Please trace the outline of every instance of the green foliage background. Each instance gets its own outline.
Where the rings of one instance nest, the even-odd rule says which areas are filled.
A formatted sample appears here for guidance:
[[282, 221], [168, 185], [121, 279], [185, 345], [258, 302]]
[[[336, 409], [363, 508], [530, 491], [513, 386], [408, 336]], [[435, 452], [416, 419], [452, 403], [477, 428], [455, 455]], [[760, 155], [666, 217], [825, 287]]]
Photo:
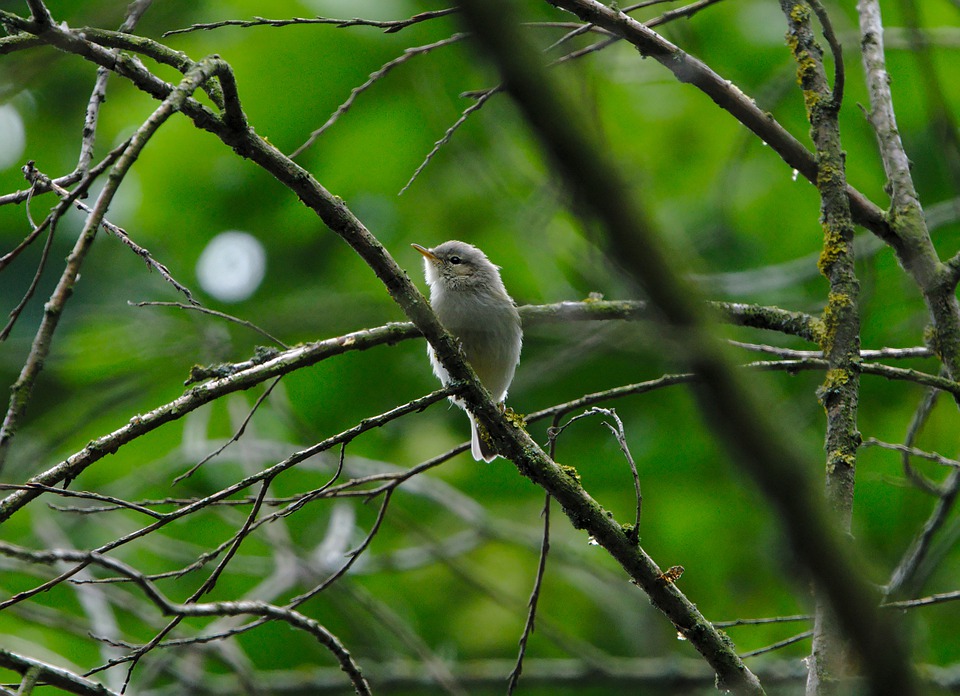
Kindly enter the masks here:
[[[376, 83], [298, 161], [350, 207], [419, 283], [422, 265], [410, 242], [431, 246], [452, 237], [475, 243], [503, 268], [505, 283], [520, 305], [582, 299], [595, 291], [612, 300], [638, 297], [595, 245], [597, 231], [571, 214], [567, 198], [505, 96], [497, 96], [465, 123], [402, 195], [397, 195], [434, 144], [472, 101], [459, 94], [495, 85], [495, 78], [463, 41], [414, 58]], [[706, 295], [817, 313], [825, 302], [826, 282], [815, 273], [820, 237], [817, 191], [725, 112], [626, 45], [616, 45], [567, 66], [605, 141], [627, 164], [673, 248], [675, 265], [701, 278]], [[282, 186], [177, 115], [150, 141], [108, 215], [211, 307], [252, 321], [290, 345], [404, 319], [371, 271]], [[417, 657], [409, 641], [386, 629], [385, 611], [440, 655], [458, 661], [514, 657], [537, 564], [543, 495], [503, 459], [482, 467], [463, 454], [400, 490], [375, 541], [357, 570], [304, 608], [341, 638], [362, 665]], [[102, 233], [70, 303], [3, 478], [19, 483], [129, 420], [180, 395], [191, 365], [244, 360], [266, 339], [242, 327], [181, 310], [130, 306], [131, 302], [182, 299], [116, 239]], [[777, 522], [705, 428], [684, 386], [610, 403], [622, 417], [644, 489], [641, 544], [662, 567], [685, 566], [679, 586], [711, 621], [809, 612], [807, 583], [787, 555]], [[237, 394], [163, 428], [95, 465], [71, 486], [135, 500], [201, 496], [360, 421], [437, 388], [419, 340], [342, 356], [286, 377], [254, 418], [246, 436], [181, 485], [170, 482], [233, 432], [261, 391]], [[459, 29], [454, 17], [430, 21], [390, 35], [362, 26], [229, 27], [160, 39], [162, 32], [197, 23], [264, 15], [399, 18], [441, 5], [402, 2], [167, 1], [152, 7], [136, 30], [197, 58], [217, 52], [235, 68], [245, 113], [258, 132], [286, 153], [298, 147], [371, 73], [409, 48], [446, 38]], [[612, 562], [554, 510], [551, 554], [528, 658], [583, 656], [582, 642], [616, 657], [696, 656]], [[529, 330], [509, 405], [525, 414], [581, 395], [681, 370], [651, 323], [550, 325]], [[756, 99], [805, 143], [807, 127], [777, 3], [727, 1], [659, 30]], [[38, 48], [0, 59], [0, 99], [16, 108], [26, 123], [26, 157], [51, 177], [72, 170], [95, 70], [78, 58]], [[877, 583], [885, 582], [934, 502], [904, 482], [898, 454], [866, 448], [860, 456], [854, 526]], [[924, 74], [911, 51], [888, 51], [899, 124], [925, 208], [956, 198], [958, 180], [950, 145], [937, 136]], [[921, 345], [927, 317], [920, 298], [888, 249], [861, 257], [865, 348]], [[463, 441], [468, 429], [462, 412], [439, 405], [365, 435], [346, 448], [353, 473], [417, 464]], [[576, 467], [587, 490], [624, 523], [632, 519], [634, 500], [629, 470], [608, 430], [595, 417], [574, 424], [558, 441], [557, 460]], [[866, 104], [851, 3], [827, 4], [845, 46], [848, 89], [841, 117], [850, 183], [885, 207], [884, 179], [873, 136], [857, 103]], [[204, 295], [193, 276], [197, 258], [211, 237], [229, 228], [251, 232], [267, 248], [267, 277], [252, 298], [231, 306]], [[39, 647], [86, 669], [103, 660], [83, 630], [43, 618], [54, 610], [81, 617], [74, 591], [63, 585], [36, 600], [44, 613], [0, 613], [0, 640], [12, 651]], [[83, 516], [35, 505], [3, 525], [2, 538], [24, 545], [93, 547], [144, 523], [130, 512]], [[242, 521], [246, 508], [219, 510], [117, 552], [147, 572], [170, 571], [223, 541]], [[815, 396], [819, 373], [753, 375], [773, 395], [814, 470], [821, 471], [824, 416]], [[39, 290], [0, 352], [2, 383], [15, 380], [60, 267], [83, 221], [77, 213], [61, 223]], [[901, 442], [922, 389], [865, 376], [860, 410], [863, 436]], [[237, 639], [258, 670], [300, 670], [334, 663], [315, 643], [280, 626], [267, 626]], [[959, 608], [951, 603], [909, 613], [916, 660], [942, 666], [960, 661]], [[358, 543], [376, 515], [376, 504], [355, 500], [315, 503], [275, 534], [304, 558], [324, 540], [338, 505], [356, 516]], [[114, 76], [98, 128], [99, 155], [130, 134], [157, 104]], [[263, 529], [250, 539], [215, 591], [214, 600], [239, 597], [272, 571], [277, 538]], [[125, 3], [48, 2], [55, 18], [76, 26], [118, 27]], [[960, 440], [955, 407], [943, 398], [918, 445], [952, 457]], [[336, 452], [280, 476], [272, 492], [279, 497], [319, 486], [333, 471]], [[955, 518], [942, 538], [943, 558], [920, 594], [957, 590], [960, 556], [950, 544], [960, 531]], [[5, 312], [19, 301], [38, 265], [38, 244], [3, 273], [0, 295]], [[729, 629], [741, 653], [803, 631], [801, 623]], [[933, 54], [951, 116], [960, 102], [955, 51], [934, 46]], [[30, 230], [24, 205], [0, 207], [0, 243], [5, 253]], [[460, 554], [404, 568], [412, 553], [457, 536], [472, 540]], [[960, 11], [947, 0], [923, 3], [923, 26], [957, 28]], [[141, 643], [152, 637], [156, 618], [119, 613], [123, 639]], [[960, 232], [955, 216], [933, 231], [941, 255], [957, 250]], [[814, 349], [784, 336], [724, 328], [738, 340]], [[4, 597], [39, 583], [40, 578], [13, 567], [2, 579]], [[570, 21], [544, 3], [523, 3], [532, 21]], [[195, 575], [163, 583], [169, 597], [185, 597], [200, 582]], [[0, 172], [0, 194], [25, 187], [17, 164]], [[752, 661], [805, 656], [808, 640]], [[562, 36], [563, 29], [532, 27], [529, 32], [545, 45]], [[901, 2], [885, 2], [885, 24], [901, 27]], [[36, 220], [53, 204], [48, 195], [29, 205]], [[920, 462], [926, 473], [941, 480], [947, 472]], [[1, 8], [26, 13], [22, 2], [0, 2]], [[164, 79], [177, 80], [174, 71], [151, 65]], [[936, 373], [933, 360], [909, 364]], [[545, 424], [530, 429], [544, 443]], [[230, 671], [214, 658], [210, 670]]]

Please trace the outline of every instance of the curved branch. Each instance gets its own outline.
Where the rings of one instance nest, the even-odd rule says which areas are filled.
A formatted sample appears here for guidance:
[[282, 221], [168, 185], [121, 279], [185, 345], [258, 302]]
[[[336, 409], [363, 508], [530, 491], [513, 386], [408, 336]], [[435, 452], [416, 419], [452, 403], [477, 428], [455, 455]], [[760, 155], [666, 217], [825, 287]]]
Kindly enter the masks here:
[[[343, 671], [349, 676], [358, 694], [370, 694], [370, 689], [359, 667], [338, 638], [317, 621], [306, 616], [289, 607], [282, 607], [259, 601], [228, 601], [204, 603], [174, 603], [161, 593], [159, 589], [141, 573], [123, 562], [96, 552], [57, 549], [34, 551], [0, 541], [0, 553], [33, 563], [48, 564], [62, 561], [75, 563], [81, 566], [95, 565], [127, 578], [139, 587], [147, 598], [165, 614], [178, 617], [193, 616], [201, 617], [251, 615], [284, 622], [311, 635], [334, 655]], [[64, 682], [69, 686], [87, 683], [93, 683], [62, 671], [63, 675], [75, 678]], [[96, 691], [82, 691], [67, 689], [75, 693], [108, 694], [113, 693], [96, 684]], [[12, 654], [0, 650], [0, 665]], [[29, 660], [43, 668], [49, 666]], [[54, 677], [60, 677], [58, 673], [54, 671]]]

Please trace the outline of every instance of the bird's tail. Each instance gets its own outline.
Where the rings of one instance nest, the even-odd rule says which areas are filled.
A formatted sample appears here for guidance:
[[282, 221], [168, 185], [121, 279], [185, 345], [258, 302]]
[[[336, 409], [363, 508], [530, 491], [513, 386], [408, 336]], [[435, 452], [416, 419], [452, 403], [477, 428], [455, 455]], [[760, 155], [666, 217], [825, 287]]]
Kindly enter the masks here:
[[480, 435], [478, 425], [472, 414], [467, 413], [470, 419], [471, 429], [471, 451], [472, 455], [476, 461], [484, 461], [488, 463], [492, 462], [498, 455], [487, 443]]

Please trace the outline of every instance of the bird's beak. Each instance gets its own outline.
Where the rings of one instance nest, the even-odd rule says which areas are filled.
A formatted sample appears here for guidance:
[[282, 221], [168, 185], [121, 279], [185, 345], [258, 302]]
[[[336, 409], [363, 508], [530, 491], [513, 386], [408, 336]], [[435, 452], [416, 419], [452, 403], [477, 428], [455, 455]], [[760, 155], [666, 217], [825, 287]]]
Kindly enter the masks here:
[[417, 244], [411, 244], [411, 246], [419, 252], [425, 257], [435, 263], [439, 263], [440, 259], [428, 249], [424, 247]]

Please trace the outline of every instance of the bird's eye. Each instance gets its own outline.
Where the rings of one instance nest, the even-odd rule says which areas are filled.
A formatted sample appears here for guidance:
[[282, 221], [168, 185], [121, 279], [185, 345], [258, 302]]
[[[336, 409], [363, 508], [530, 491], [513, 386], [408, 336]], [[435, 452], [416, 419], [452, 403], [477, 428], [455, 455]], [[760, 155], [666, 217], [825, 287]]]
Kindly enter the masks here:
[[462, 262], [461, 258], [458, 256], [451, 256], [449, 260], [451, 264], [458, 265]]

